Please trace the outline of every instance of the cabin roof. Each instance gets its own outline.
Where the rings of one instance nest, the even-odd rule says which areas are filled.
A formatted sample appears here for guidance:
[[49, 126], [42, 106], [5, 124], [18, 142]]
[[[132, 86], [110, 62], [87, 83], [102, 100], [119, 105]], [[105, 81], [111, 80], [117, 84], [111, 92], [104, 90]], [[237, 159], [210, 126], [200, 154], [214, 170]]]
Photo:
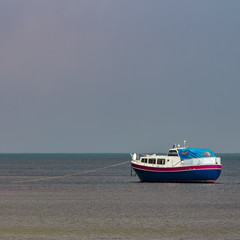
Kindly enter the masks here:
[[195, 148], [178, 148], [177, 150], [179, 155], [182, 160], [185, 159], [197, 158], [206, 157], [215, 157], [215, 156], [214, 152], [209, 149]]

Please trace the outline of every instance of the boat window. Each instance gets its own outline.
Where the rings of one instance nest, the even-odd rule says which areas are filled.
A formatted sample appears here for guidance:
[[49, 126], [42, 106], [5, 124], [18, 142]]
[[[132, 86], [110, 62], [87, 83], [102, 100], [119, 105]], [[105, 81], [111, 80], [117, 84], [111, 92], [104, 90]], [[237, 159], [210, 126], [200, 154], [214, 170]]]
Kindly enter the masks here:
[[209, 152], [203, 152], [204, 157], [212, 157], [211, 153]]
[[164, 165], [165, 163], [165, 159], [157, 159], [157, 164]]
[[149, 162], [149, 164], [156, 164], [156, 159], [151, 159], [150, 157]]
[[141, 162], [146, 163], [147, 163], [147, 158], [143, 158], [142, 157]]
[[168, 155], [169, 156], [178, 156], [178, 154], [176, 150], [169, 150]]

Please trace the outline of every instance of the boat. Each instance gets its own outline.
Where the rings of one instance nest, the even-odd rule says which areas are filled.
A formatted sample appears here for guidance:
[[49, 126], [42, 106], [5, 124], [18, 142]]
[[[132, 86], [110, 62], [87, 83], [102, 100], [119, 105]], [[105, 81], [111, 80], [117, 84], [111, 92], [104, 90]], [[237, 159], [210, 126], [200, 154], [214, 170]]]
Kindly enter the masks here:
[[221, 162], [221, 158], [215, 156], [214, 152], [209, 149], [197, 148], [191, 148], [186, 145], [186, 141], [184, 141], [184, 148], [179, 145], [175, 145], [169, 150], [167, 155], [147, 154], [139, 155], [136, 153], [131, 154], [132, 159], [131, 162], [131, 166], [134, 170], [136, 174], [139, 178], [141, 182], [172, 182], [213, 183], [217, 180], [221, 173], [222, 167]]

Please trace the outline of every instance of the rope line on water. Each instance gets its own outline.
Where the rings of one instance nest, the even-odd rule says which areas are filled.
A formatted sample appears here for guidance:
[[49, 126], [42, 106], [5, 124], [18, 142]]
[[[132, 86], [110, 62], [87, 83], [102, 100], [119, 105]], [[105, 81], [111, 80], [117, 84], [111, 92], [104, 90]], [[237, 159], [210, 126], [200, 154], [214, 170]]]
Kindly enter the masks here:
[[25, 180], [14, 181], [11, 183], [24, 183], [31, 182], [44, 181], [48, 180], [59, 179], [68, 177], [73, 176], [84, 174], [98, 171], [105, 169], [111, 168], [129, 163], [129, 161], [124, 161], [126, 162], [123, 162], [107, 166], [96, 169], [93, 169], [85, 171], [78, 172], [71, 174], [69, 174], [58, 176], [49, 177], [37, 179]]

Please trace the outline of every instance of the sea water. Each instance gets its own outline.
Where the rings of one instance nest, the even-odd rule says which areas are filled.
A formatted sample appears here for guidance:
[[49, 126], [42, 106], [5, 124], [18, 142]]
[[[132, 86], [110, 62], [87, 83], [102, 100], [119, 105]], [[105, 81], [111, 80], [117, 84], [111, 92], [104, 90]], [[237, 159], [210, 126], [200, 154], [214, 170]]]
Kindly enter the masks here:
[[168, 239], [240, 239], [240, 154], [218, 154], [222, 159], [223, 171], [215, 184], [192, 183], [141, 183], [135, 175], [131, 176], [130, 161], [130, 154], [0, 154], [0, 239], [8, 240], [26, 240], [35, 239], [40, 240], [61, 239], [66, 240], [77, 239]]

